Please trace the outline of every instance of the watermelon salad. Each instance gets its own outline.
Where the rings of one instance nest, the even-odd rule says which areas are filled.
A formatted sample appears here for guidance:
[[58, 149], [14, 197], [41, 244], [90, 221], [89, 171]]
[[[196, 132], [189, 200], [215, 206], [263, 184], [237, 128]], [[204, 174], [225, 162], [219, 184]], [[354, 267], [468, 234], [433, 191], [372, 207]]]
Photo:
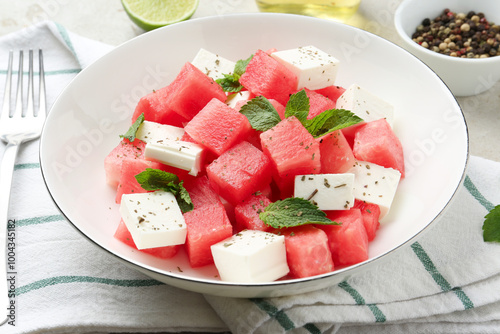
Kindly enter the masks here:
[[131, 126], [104, 160], [107, 184], [116, 189], [116, 199], [121, 217], [114, 237], [136, 250], [164, 259], [172, 258], [184, 250], [193, 269], [214, 264], [222, 281], [251, 283], [316, 276], [367, 260], [369, 244], [376, 236], [381, 220], [389, 211], [404, 171], [403, 148], [393, 129], [394, 109], [391, 104], [356, 83], [344, 88], [335, 84], [340, 61], [312, 45], [288, 50], [258, 50], [247, 58], [234, 62], [204, 49], [182, 67], [173, 82], [142, 97], [131, 116]]

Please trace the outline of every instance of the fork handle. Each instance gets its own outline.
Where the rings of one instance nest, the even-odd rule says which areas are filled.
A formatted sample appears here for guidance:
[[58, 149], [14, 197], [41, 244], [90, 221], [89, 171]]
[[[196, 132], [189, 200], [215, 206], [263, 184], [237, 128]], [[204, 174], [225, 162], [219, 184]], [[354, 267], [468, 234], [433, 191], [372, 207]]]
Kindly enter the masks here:
[[[0, 309], [6, 310], [4, 307], [9, 307], [10, 301], [8, 295], [7, 273], [6, 262], [6, 244], [8, 217], [8, 213], [12, 181], [13, 172], [19, 145], [15, 144], [7, 144], [0, 166], [0, 271], [1, 275], [0, 282]], [[8, 320], [6, 312], [3, 317], [0, 313], [0, 324], [4, 323]]]

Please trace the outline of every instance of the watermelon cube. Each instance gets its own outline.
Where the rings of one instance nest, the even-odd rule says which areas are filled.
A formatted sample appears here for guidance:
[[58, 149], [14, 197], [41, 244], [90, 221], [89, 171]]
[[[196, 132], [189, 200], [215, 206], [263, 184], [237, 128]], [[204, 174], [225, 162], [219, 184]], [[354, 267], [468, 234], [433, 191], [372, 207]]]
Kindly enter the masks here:
[[368, 238], [366, 230], [364, 226], [361, 210], [357, 208], [353, 208], [349, 210], [326, 211], [327, 217], [334, 222], [341, 223], [341, 225], [315, 225], [319, 228], [326, 232], [329, 242], [330, 249], [335, 266], [355, 264], [364, 261], [368, 259]]
[[144, 156], [145, 143], [138, 139], [131, 143], [128, 139], [124, 139], [104, 158], [104, 165], [106, 177], [106, 182], [113, 187], [117, 187], [119, 183], [120, 179], [121, 169], [122, 163], [124, 158], [143, 159]]
[[253, 193], [264, 188], [271, 180], [271, 175], [272, 167], [269, 158], [261, 151], [250, 143], [243, 141], [222, 154], [209, 165], [207, 167], [207, 174], [213, 189], [221, 196], [234, 205], [239, 204]]
[[294, 278], [300, 278], [318, 275], [330, 272], [334, 270], [334, 264], [329, 246], [327, 234], [322, 230], [311, 225], [305, 225], [281, 230], [280, 233], [285, 236], [285, 241], [288, 265], [290, 269], [290, 275]]
[[321, 89], [313, 90], [316, 92], [321, 94], [326, 97], [330, 99], [331, 101], [336, 102], [341, 95], [346, 91], [346, 89], [340, 86], [335, 85], [331, 85]]
[[175, 245], [143, 249], [139, 250], [137, 248], [131, 234], [123, 220], [121, 220], [114, 235], [114, 238], [139, 251], [163, 259], [168, 259], [174, 257], [178, 252], [181, 246], [182, 245]]
[[270, 129], [260, 134], [261, 146], [264, 152], [271, 160], [275, 169], [274, 178], [280, 189], [284, 193], [288, 194], [293, 192], [294, 177], [298, 175], [319, 173], [321, 168], [321, 161], [319, 144], [296, 117], [292, 116], [285, 119]]
[[368, 241], [372, 241], [375, 237], [380, 224], [379, 220], [381, 211], [379, 206], [375, 204], [356, 199], [354, 204], [354, 208], [360, 209], [363, 218], [363, 222], [368, 236]]
[[116, 197], [115, 202], [120, 205], [121, 201], [122, 194], [140, 193], [148, 192], [136, 181], [135, 175], [139, 174], [148, 168], [161, 169], [162, 165], [161, 163], [149, 161], [144, 159], [125, 158], [122, 163], [119, 183], [117, 187]]
[[298, 82], [296, 75], [264, 51], [258, 50], [254, 55], [252, 59], [247, 66], [245, 72], [240, 78], [240, 82], [244, 87], [257, 96], [261, 95], [269, 99], [274, 99], [284, 105], [288, 102], [290, 94], [296, 91]]
[[211, 205], [206, 205], [188, 212], [184, 213], [184, 218], [187, 225], [187, 235], [185, 245], [190, 264], [194, 268], [203, 266], [214, 263], [210, 247], [215, 244], [231, 236], [233, 228], [227, 216], [225, 209], [222, 204], [213, 204]]
[[185, 129], [189, 136], [195, 140], [201, 145], [207, 148], [218, 156], [237, 143], [242, 141], [250, 132], [252, 128], [247, 118], [243, 115], [219, 100], [214, 98], [209, 102], [206, 105], [190, 122], [186, 124]]
[[317, 92], [308, 89], [304, 89], [309, 99], [310, 108], [309, 110], [308, 119], [311, 119], [320, 114], [326, 110], [335, 109], [335, 102]]
[[184, 186], [188, 192], [190, 196], [194, 208], [197, 209], [202, 207], [206, 205], [222, 204], [219, 196], [212, 188], [208, 179], [206, 175], [202, 175], [204, 176], [197, 177], [184, 183]]
[[259, 195], [251, 196], [243, 203], [239, 204], [235, 207], [235, 231], [238, 232], [247, 229], [252, 230], [271, 231], [272, 228], [264, 223], [259, 217], [260, 212], [264, 210], [266, 206], [270, 204], [271, 202], [269, 198], [262, 194]]
[[134, 111], [132, 118], [132, 122], [135, 122], [140, 115], [143, 114], [146, 121], [148, 121], [180, 127], [187, 122], [187, 119], [173, 111], [166, 102], [170, 92], [168, 86], [159, 89], [142, 97], [139, 101]]
[[218, 84], [211, 78], [187, 61], [180, 72], [174, 80], [165, 90], [165, 99], [163, 103], [180, 116], [189, 121], [211, 100], [215, 98], [221, 101], [226, 101], [226, 94]]
[[384, 167], [398, 170], [401, 174], [401, 178], [404, 178], [404, 158], [402, 145], [399, 139], [394, 133], [388, 122], [384, 119], [380, 119], [375, 121], [369, 122], [358, 129], [355, 134], [353, 152], [357, 160], [371, 162]]
[[352, 150], [347, 140], [340, 129], [322, 136], [316, 139], [319, 143], [321, 162], [321, 173], [345, 173], [352, 167], [356, 160]]

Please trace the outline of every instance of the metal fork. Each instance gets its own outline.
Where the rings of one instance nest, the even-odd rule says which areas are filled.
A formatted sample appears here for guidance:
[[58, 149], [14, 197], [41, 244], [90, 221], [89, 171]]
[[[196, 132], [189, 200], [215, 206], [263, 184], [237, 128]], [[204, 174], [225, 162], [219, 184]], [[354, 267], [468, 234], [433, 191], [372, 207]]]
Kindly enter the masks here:
[[[9, 57], [6, 84], [2, 112], [0, 116], [0, 140], [7, 144], [0, 165], [0, 272], [4, 273], [0, 279], [0, 308], [4, 310], [9, 308], [10, 303], [8, 283], [5, 275], [9, 272], [6, 259], [7, 245], [14, 247], [14, 244], [10, 245], [7, 242], [8, 211], [14, 165], [19, 148], [22, 143], [38, 138], [41, 134], [42, 129], [46, 116], [46, 100], [43, 58], [42, 50], [39, 50], [39, 93], [38, 112], [35, 111], [34, 96], [33, 50], [29, 50], [29, 64], [27, 98], [26, 109], [23, 104], [23, 51], [19, 51], [19, 65], [15, 109], [11, 113], [11, 99], [12, 71], [14, 51], [10, 50]], [[0, 314], [0, 325], [9, 319], [5, 313], [5, 321]]]

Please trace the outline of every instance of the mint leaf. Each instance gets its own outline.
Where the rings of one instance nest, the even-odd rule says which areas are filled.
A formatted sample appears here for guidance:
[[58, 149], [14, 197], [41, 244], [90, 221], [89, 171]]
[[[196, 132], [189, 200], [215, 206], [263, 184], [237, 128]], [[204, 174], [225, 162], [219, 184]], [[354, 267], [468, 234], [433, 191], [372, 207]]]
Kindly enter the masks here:
[[310, 106], [309, 98], [306, 93], [304, 89], [291, 95], [287, 103], [285, 113], [285, 119], [291, 116], [295, 116], [300, 122], [304, 124], [306, 122], [308, 114], [309, 114]]
[[131, 142], [133, 142], [136, 138], [136, 134], [141, 124], [144, 122], [145, 118], [144, 113], [142, 113], [130, 127], [126, 133], [124, 135], [120, 135], [120, 138], [126, 138]]
[[249, 101], [241, 107], [240, 112], [247, 117], [253, 129], [260, 131], [265, 131], [271, 128], [277, 124], [282, 120], [274, 107], [268, 99], [262, 96], [258, 96]]
[[245, 71], [248, 64], [254, 56], [252, 55], [247, 59], [243, 60], [239, 60], [236, 62], [234, 70], [232, 74], [222, 74], [225, 76], [216, 80], [216, 81], [221, 87], [225, 92], [231, 92], [235, 93], [240, 91], [244, 87], [240, 84], [239, 80], [241, 76]]
[[182, 181], [179, 182], [179, 179], [177, 175], [160, 170], [159, 169], [147, 168], [146, 170], [136, 175], [135, 178], [142, 188], [148, 191], [152, 191], [161, 190], [171, 192], [175, 197], [182, 212], [187, 212], [193, 210], [193, 205], [188, 192], [184, 187]]
[[363, 120], [350, 111], [343, 109], [331, 109], [325, 111], [311, 119], [304, 122], [303, 123], [307, 130], [316, 138], [328, 133], [362, 122]]
[[301, 198], [292, 197], [277, 201], [268, 205], [259, 215], [259, 218], [266, 224], [275, 228], [282, 228], [298, 226], [308, 224], [339, 225], [339, 223], [334, 222], [327, 218], [326, 214], [308, 200]]
[[483, 240], [486, 242], [496, 242], [500, 243], [500, 204], [495, 207], [484, 217], [486, 218], [483, 224]]

